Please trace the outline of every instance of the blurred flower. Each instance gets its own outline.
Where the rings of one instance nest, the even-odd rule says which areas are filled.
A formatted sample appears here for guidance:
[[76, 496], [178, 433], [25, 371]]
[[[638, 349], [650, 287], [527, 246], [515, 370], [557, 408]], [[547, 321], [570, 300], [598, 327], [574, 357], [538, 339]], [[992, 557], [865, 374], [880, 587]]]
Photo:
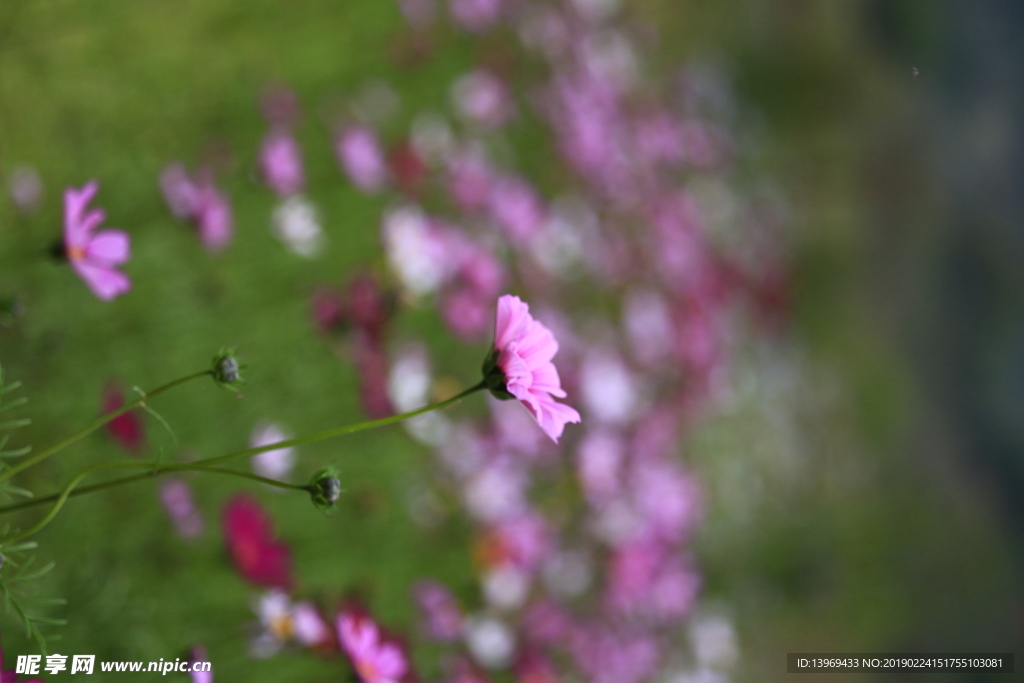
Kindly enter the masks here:
[[261, 658], [269, 657], [275, 653], [284, 645], [293, 640], [304, 647], [323, 647], [331, 642], [332, 636], [329, 626], [320, 615], [315, 605], [309, 602], [293, 603], [287, 593], [279, 590], [272, 590], [262, 595], [254, 608], [263, 630], [252, 643], [254, 655]]
[[368, 616], [350, 611], [340, 614], [337, 620], [337, 631], [340, 644], [362, 683], [396, 683], [406, 677], [410, 670], [407, 657], [398, 644], [382, 638], [379, 628]]
[[316, 327], [321, 333], [328, 333], [340, 331], [345, 325], [347, 321], [347, 307], [344, 294], [336, 288], [328, 286], [319, 286], [313, 293], [310, 301], [313, 320]]
[[450, 0], [451, 11], [454, 18], [463, 29], [472, 32], [481, 32], [494, 26], [499, 19], [503, 4], [503, 0]]
[[434, 0], [398, 0], [398, 6], [402, 14], [413, 28], [421, 30], [425, 29], [433, 23], [434, 17], [437, 13], [437, 7]]
[[576, 664], [591, 683], [639, 683], [649, 678], [656, 670], [660, 654], [657, 643], [652, 635], [614, 632], [602, 626], [592, 625], [577, 632], [571, 644], [571, 651]]
[[505, 282], [505, 268], [489, 248], [464, 238], [460, 233], [454, 232], [446, 237], [447, 251], [451, 260], [450, 271], [439, 302], [442, 315], [450, 330], [459, 337], [468, 340], [486, 333], [490, 324], [492, 303]]
[[382, 225], [383, 240], [390, 266], [405, 287], [414, 295], [422, 295], [432, 292], [440, 285], [448, 270], [448, 257], [442, 237], [430, 220], [417, 206], [400, 206], [385, 213]]
[[103, 230], [93, 234], [94, 230], [104, 221], [105, 213], [99, 209], [88, 210], [87, 206], [98, 190], [98, 183], [94, 180], [79, 189], [69, 188], [65, 194], [64, 253], [71, 265], [98, 298], [108, 301], [131, 290], [131, 283], [128, 277], [115, 268], [130, 259], [129, 235], [121, 230]]
[[264, 181], [279, 197], [286, 198], [291, 197], [301, 192], [305, 185], [305, 181], [301, 155], [297, 142], [288, 128], [283, 126], [275, 126], [263, 141], [260, 154], [260, 166]]
[[670, 309], [664, 298], [655, 290], [638, 290], [629, 294], [626, 299], [623, 321], [633, 355], [639, 362], [647, 366], [654, 366], [668, 356], [672, 349], [673, 326]]
[[421, 581], [415, 588], [415, 594], [416, 600], [424, 617], [426, 634], [432, 639], [439, 641], [448, 641], [457, 639], [462, 631], [462, 612], [453, 596], [442, 584], [434, 581]]
[[735, 666], [739, 657], [739, 651], [736, 634], [731, 620], [723, 616], [715, 615], [703, 615], [691, 620], [689, 632], [692, 649], [702, 667], [718, 670], [727, 670]]
[[35, 211], [39, 208], [43, 195], [43, 186], [42, 181], [36, 169], [30, 166], [18, 166], [12, 170], [8, 179], [8, 188], [11, 199], [15, 207], [23, 213], [30, 213]]
[[421, 192], [424, 182], [427, 178], [429, 169], [427, 160], [420, 149], [409, 140], [403, 140], [394, 146], [388, 157], [388, 162], [391, 175], [400, 189], [407, 195], [416, 196]]
[[[211, 664], [210, 671], [191, 671], [190, 676], [193, 683], [214, 683], [214, 678]], [[195, 646], [190, 654], [189, 660], [191, 663], [204, 662], [209, 662], [207, 651], [203, 646]], [[24, 683], [32, 683], [29, 680]]]
[[503, 668], [511, 662], [515, 649], [516, 642], [514, 633], [505, 623], [497, 619], [488, 617], [477, 617], [467, 620], [465, 628], [465, 636], [467, 648], [480, 665], [489, 669]]
[[353, 349], [353, 359], [358, 374], [359, 394], [363, 408], [367, 416], [373, 419], [378, 419], [394, 414], [394, 409], [388, 396], [389, 374], [387, 354], [382, 344], [373, 342], [360, 336], [356, 339]]
[[495, 328], [494, 350], [485, 363], [484, 374], [489, 388], [499, 398], [517, 398], [533, 415], [544, 432], [556, 443], [563, 432], [566, 423], [580, 423], [580, 415], [575, 409], [555, 401], [554, 397], [563, 398], [567, 395], [562, 389], [557, 370], [551, 361], [558, 349], [558, 344], [550, 330], [530, 315], [528, 305], [515, 296], [505, 295], [498, 300]]
[[462, 209], [468, 211], [478, 210], [486, 207], [491, 198], [493, 185], [497, 176], [480, 149], [471, 147], [467, 149], [450, 150], [446, 159], [450, 194], [454, 202]]
[[553, 538], [551, 531], [543, 518], [531, 511], [524, 511], [490, 524], [478, 540], [476, 551], [477, 558], [484, 569], [510, 568], [529, 573], [534, 571], [552, 548]]
[[537, 235], [543, 227], [546, 219], [546, 209], [537, 193], [524, 179], [513, 176], [500, 177], [492, 186], [489, 199], [489, 206], [493, 219], [505, 232], [514, 245], [524, 245]]
[[[294, 466], [295, 458], [295, 448], [288, 447], [259, 453], [251, 458], [253, 470], [259, 475], [269, 479], [282, 480], [286, 479]], [[250, 448], [258, 448], [289, 439], [293, 436], [276, 423], [260, 422], [254, 429], [250, 438]]]
[[272, 220], [276, 236], [290, 249], [295, 253], [306, 258], [313, 258], [319, 253], [323, 246], [324, 239], [315, 206], [303, 197], [296, 195], [288, 198], [275, 209]]
[[339, 133], [336, 144], [336, 152], [339, 164], [356, 187], [367, 193], [378, 193], [385, 185], [387, 178], [387, 168], [384, 156], [375, 132], [367, 126], [355, 125], [346, 128]]
[[169, 478], [161, 482], [160, 491], [160, 499], [178, 534], [185, 538], [193, 538], [200, 535], [205, 527], [204, 519], [193, 501], [191, 488], [183, 479]]
[[248, 582], [267, 587], [288, 588], [292, 585], [290, 551], [286, 543], [274, 540], [270, 518], [259, 503], [253, 499], [243, 495], [238, 495], [229, 500], [223, 511], [222, 524], [227, 543], [237, 570]]
[[558, 683], [561, 678], [550, 661], [536, 649], [528, 648], [518, 655], [513, 665], [518, 683]]
[[160, 183], [165, 199], [173, 215], [182, 220], [188, 220], [194, 223], [198, 231], [203, 246], [210, 251], [218, 251], [224, 249], [231, 241], [233, 234], [233, 217], [230, 205], [213, 184], [211, 175], [208, 171], [200, 173], [196, 179], [190, 177], [183, 165], [176, 162], [167, 165], [161, 174]]
[[640, 402], [640, 389], [637, 377], [616, 352], [605, 348], [597, 348], [586, 352], [581, 369], [581, 390], [587, 409], [588, 417], [592, 416], [603, 422], [620, 425], [629, 421], [637, 412]]
[[498, 610], [507, 611], [519, 608], [525, 601], [531, 586], [531, 578], [527, 572], [515, 567], [506, 566], [488, 570], [483, 577], [483, 592], [488, 605]]
[[685, 564], [672, 547], [654, 539], [641, 539], [622, 546], [612, 555], [608, 573], [607, 598], [611, 607], [629, 616], [640, 616], [666, 621], [676, 621], [687, 615], [700, 587], [700, 576]]
[[513, 112], [512, 100], [508, 88], [504, 82], [488, 70], [478, 69], [459, 78], [452, 87], [452, 96], [456, 109], [467, 121], [486, 129], [496, 129], [508, 122]]
[[613, 432], [602, 429], [589, 430], [579, 446], [577, 472], [581, 487], [591, 506], [599, 509], [605, 506], [618, 495], [621, 490], [622, 468], [625, 446], [621, 438]]
[[[134, 410], [124, 413], [106, 423], [106, 430], [117, 443], [130, 454], [138, 456], [143, 448], [145, 439], [142, 420]], [[102, 414], [106, 415], [121, 409], [124, 405], [124, 396], [115, 383], [109, 381], [104, 385], [102, 397]]]

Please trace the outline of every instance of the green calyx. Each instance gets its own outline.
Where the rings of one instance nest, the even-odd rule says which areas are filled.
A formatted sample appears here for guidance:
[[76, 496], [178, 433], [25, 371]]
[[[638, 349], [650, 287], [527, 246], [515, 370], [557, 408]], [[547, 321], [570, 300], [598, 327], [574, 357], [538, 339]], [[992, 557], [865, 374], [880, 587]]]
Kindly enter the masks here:
[[484, 384], [493, 396], [500, 400], [510, 400], [516, 397], [507, 390], [507, 380], [504, 373], [497, 364], [501, 353], [498, 349], [494, 349], [488, 354], [483, 363], [482, 369]]
[[234, 349], [225, 347], [214, 357], [210, 373], [216, 383], [227, 390], [239, 393], [241, 386], [246, 383], [242, 373], [248, 366], [239, 363]]
[[337, 470], [333, 467], [325, 467], [314, 474], [307, 488], [310, 494], [313, 504], [320, 510], [326, 513], [334, 511], [342, 491]]

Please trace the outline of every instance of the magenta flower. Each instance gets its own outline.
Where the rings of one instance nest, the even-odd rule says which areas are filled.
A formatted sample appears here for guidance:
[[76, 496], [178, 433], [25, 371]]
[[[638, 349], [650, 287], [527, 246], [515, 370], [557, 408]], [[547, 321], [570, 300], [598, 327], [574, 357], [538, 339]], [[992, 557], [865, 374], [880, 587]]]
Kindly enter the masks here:
[[387, 182], [387, 164], [375, 131], [368, 127], [356, 125], [347, 128], [339, 134], [336, 144], [336, 153], [339, 164], [355, 186], [365, 193], [375, 193], [380, 191]]
[[545, 433], [557, 443], [567, 423], [579, 423], [581, 418], [578, 412], [570, 406], [556, 402], [555, 398], [566, 398], [558, 373], [552, 361], [558, 350], [558, 344], [550, 330], [531, 316], [528, 305], [514, 295], [504, 295], [498, 301], [495, 329], [494, 349], [484, 363], [485, 384], [498, 399], [516, 398], [529, 410]]
[[277, 127], [270, 132], [264, 140], [260, 154], [260, 165], [264, 181], [279, 197], [286, 198], [300, 193], [305, 188], [305, 179], [300, 150], [297, 141], [286, 127]]
[[233, 234], [233, 216], [230, 204], [214, 185], [211, 172], [205, 171], [198, 172], [195, 178], [189, 175], [183, 164], [175, 162], [166, 166], [160, 177], [160, 185], [166, 201], [173, 215], [178, 219], [192, 222], [196, 228], [203, 246], [209, 251], [214, 252], [222, 250], [231, 242]]
[[191, 488], [183, 479], [172, 478], [164, 481], [160, 488], [160, 499], [178, 534], [184, 538], [193, 538], [201, 535], [205, 527], [205, 521], [193, 500]]
[[86, 208], [98, 190], [98, 183], [94, 179], [79, 190], [70, 187], [65, 194], [65, 217], [64, 244], [65, 254], [74, 269], [98, 298], [108, 301], [131, 290], [130, 278], [115, 268], [130, 259], [129, 235], [121, 230], [104, 230], [94, 233], [95, 229], [103, 222], [105, 215], [102, 210]]
[[344, 612], [337, 618], [337, 628], [340, 645], [348, 657], [362, 683], [397, 683], [408, 673], [408, 661], [398, 644], [385, 640], [381, 635], [379, 627], [367, 616], [351, 612]]

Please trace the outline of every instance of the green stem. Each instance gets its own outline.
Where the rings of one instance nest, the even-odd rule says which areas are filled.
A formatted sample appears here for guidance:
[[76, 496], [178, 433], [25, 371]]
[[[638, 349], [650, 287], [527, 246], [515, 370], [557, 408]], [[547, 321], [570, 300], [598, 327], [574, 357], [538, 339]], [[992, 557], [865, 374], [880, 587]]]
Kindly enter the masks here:
[[[223, 455], [196, 461], [196, 464], [209, 465], [214, 465], [245, 457], [250, 457], [265, 452], [307, 444], [393, 424], [436, 410], [442, 409], [460, 401], [465, 396], [485, 388], [485, 384], [482, 382], [447, 400], [411, 411], [376, 420], [348, 425], [266, 445], [237, 451]], [[1, 515], [4, 508], [0, 508]]]
[[144, 469], [151, 470], [143, 474], [115, 481], [123, 482], [127, 479], [137, 480], [143, 478], [153, 477], [172, 472], [195, 471], [234, 476], [285, 489], [310, 492], [309, 485], [298, 485], [263, 477], [253, 474], [223, 468], [204, 466], [198, 463], [175, 463], [163, 465], [157, 462], [115, 461], [94, 466], [85, 470], [75, 477], [56, 498], [56, 503], [47, 514], [35, 525], [26, 530], [0, 540], [4, 544], [11, 544], [39, 532], [52, 521], [80, 482], [92, 474], [109, 469]]
[[211, 374], [212, 370], [205, 370], [175, 380], [144, 394], [137, 399], [112, 412], [104, 414], [78, 432], [68, 437], [47, 449], [20, 461], [15, 465], [0, 472], [0, 482], [4, 481], [32, 466], [39, 463], [83, 438], [118, 417], [143, 404], [149, 399], [194, 379]]
[[[69, 497], [132, 483], [171, 472], [196, 471], [238, 476], [277, 487], [309, 491], [308, 487], [290, 484], [215, 466], [228, 461], [251, 456], [264, 452], [306, 444], [392, 424], [452, 405], [468, 395], [485, 388], [485, 384], [481, 382], [452, 398], [408, 412], [376, 420], [349, 425], [274, 443], [188, 463], [161, 464], [152, 462], [122, 461], [99, 464], [80, 473], [60, 493], [7, 506], [0, 508], [0, 515], [55, 501], [55, 505], [36, 525], [11, 537], [0, 539], [5, 545], [35, 534], [51, 522]], [[88, 476], [107, 469], [147, 469], [145, 473], [128, 476], [75, 490], [78, 484]]]

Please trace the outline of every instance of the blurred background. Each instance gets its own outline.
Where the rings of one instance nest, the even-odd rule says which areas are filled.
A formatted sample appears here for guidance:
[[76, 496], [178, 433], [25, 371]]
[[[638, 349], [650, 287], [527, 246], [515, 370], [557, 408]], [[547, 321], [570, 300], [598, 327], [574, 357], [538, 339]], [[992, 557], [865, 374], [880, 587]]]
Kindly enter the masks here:
[[[220, 347], [236, 347], [248, 371], [241, 398], [199, 380], [150, 402], [165, 423], [140, 411], [14, 479], [40, 496], [58, 490], [84, 466], [129, 456], [186, 460], [239, 450], [269, 434], [302, 434], [415, 407], [474, 384], [490, 342], [493, 301], [506, 291], [521, 295], [561, 341], [556, 363], [583, 424], [569, 425], [557, 449], [511, 406], [475, 395], [436, 420], [314, 444], [262, 465], [297, 483], [333, 462], [344, 487], [337, 515], [323, 516], [301, 495], [209, 475], [150, 481], [74, 499], [38, 538], [37, 562], [57, 565], [30, 590], [68, 603], [39, 610], [69, 624], [46, 628], [49, 651], [115, 660], [175, 659], [205, 646], [218, 680], [331, 681], [351, 674], [335, 646], [302, 643], [259, 602], [276, 583], [252, 579], [238, 564], [225, 511], [240, 493], [257, 502], [290, 555], [289, 597], [314, 602], [325, 623], [354, 599], [404, 640], [422, 681], [782, 681], [787, 652], [1012, 652], [1024, 638], [1024, 267], [1021, 44], [1024, 8], [1009, 0], [962, 1], [467, 0], [340, 3], [319, 0], [0, 3], [0, 362], [33, 424], [10, 432], [12, 447], [49, 445], [136, 394], [207, 366]], [[102, 302], [59, 256], [65, 190], [96, 178], [107, 224], [131, 235], [130, 293]], [[494, 560], [493, 542], [508, 520], [505, 501], [546, 529], [532, 559]], [[458, 628], [447, 636], [425, 627], [424, 580], [454, 595]], [[231, 234], [218, 242], [208, 214], [175, 202], [186, 188], [209, 188], [230, 211]], [[37, 648], [11, 613], [0, 622], [5, 667]], [[291, 187], [267, 146], [277, 138], [301, 151], [302, 180]], [[814, 680], [924, 680], [896, 673], [819, 675]], [[928, 681], [1003, 681], [998, 674], [931, 674]], [[587, 671], [588, 647], [616, 652], [600, 671]], [[12, 529], [30, 526], [40, 509], [5, 516]], [[641, 594], [665, 583], [663, 614]], [[651, 466], [662, 489], [637, 473]]]

